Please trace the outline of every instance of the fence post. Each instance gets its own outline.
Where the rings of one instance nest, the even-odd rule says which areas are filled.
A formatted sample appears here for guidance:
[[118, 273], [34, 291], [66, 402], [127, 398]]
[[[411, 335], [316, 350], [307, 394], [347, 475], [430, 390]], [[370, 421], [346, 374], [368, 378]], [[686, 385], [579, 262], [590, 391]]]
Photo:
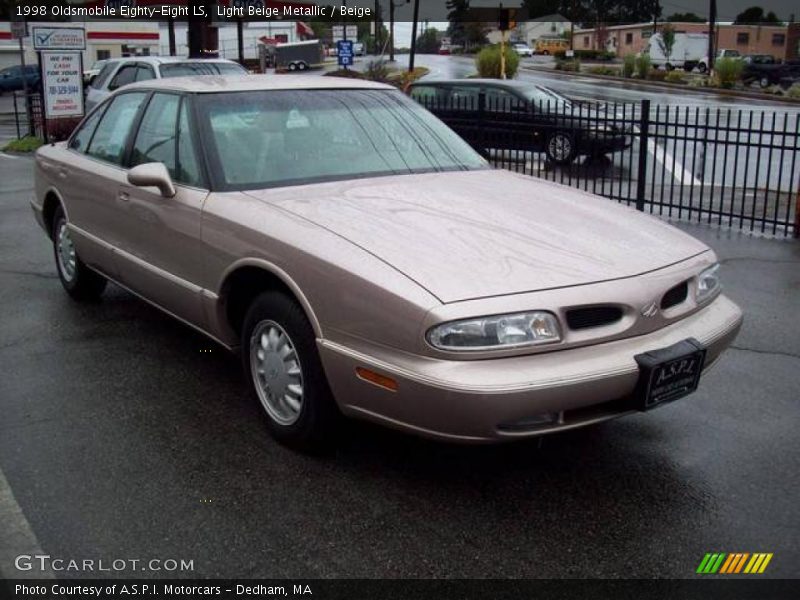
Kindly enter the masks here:
[[21, 133], [19, 119], [19, 114], [16, 91], [12, 92], [15, 122], [17, 137], [18, 140], [21, 139]]
[[645, 201], [645, 193], [647, 166], [647, 160], [649, 136], [649, 124], [650, 100], [642, 99], [641, 104], [639, 143], [639, 154], [637, 184], [636, 205], [636, 209], [640, 211], [644, 211]]

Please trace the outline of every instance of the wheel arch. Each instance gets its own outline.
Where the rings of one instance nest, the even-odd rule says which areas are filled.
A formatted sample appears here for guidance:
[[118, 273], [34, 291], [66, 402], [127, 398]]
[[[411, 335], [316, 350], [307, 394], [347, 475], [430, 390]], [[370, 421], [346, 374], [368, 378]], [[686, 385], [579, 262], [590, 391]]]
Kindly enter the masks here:
[[56, 189], [51, 187], [45, 192], [42, 207], [42, 220], [46, 227], [47, 236], [52, 238], [53, 219], [55, 214], [56, 208], [60, 206], [69, 220], [68, 212], [61, 195]]
[[283, 291], [299, 303], [309, 321], [316, 337], [322, 338], [322, 330], [318, 319], [308, 299], [299, 286], [289, 274], [273, 263], [262, 259], [246, 258], [236, 262], [227, 269], [223, 275], [218, 295], [218, 303], [219, 317], [239, 336], [246, 312], [250, 303], [262, 292], [272, 290]]

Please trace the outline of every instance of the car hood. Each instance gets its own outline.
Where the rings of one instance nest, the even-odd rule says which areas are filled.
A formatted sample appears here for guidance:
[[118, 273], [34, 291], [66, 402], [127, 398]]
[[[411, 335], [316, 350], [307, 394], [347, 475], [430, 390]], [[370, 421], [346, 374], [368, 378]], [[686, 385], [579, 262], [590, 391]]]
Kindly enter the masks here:
[[415, 281], [445, 303], [463, 300], [580, 285], [634, 276], [680, 262], [708, 250], [707, 246], [670, 225], [609, 200], [546, 181], [499, 170], [394, 176], [246, 192], [260, 199], [314, 223], [354, 243]]

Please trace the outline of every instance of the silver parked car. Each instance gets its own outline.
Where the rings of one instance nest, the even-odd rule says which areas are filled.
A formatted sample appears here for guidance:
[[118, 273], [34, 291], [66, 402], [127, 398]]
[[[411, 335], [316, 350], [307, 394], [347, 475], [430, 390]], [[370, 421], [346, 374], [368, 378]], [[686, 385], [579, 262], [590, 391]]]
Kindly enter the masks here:
[[445, 125], [400, 92], [386, 85], [348, 79], [285, 77], [204, 77], [151, 81], [126, 87], [90, 113], [68, 142], [44, 146], [36, 154], [33, 212], [52, 241], [58, 275], [67, 292], [76, 299], [97, 298], [110, 279], [241, 355], [248, 383], [264, 410], [270, 430], [283, 441], [302, 447], [326, 442], [342, 414], [441, 439], [464, 442], [512, 440], [591, 424], [627, 413], [648, 410], [690, 394], [738, 332], [743, 317], [738, 307], [721, 293], [719, 266], [714, 252], [698, 240], [654, 218], [578, 190], [492, 168]]
[[87, 91], [86, 102], [87, 111], [94, 107], [119, 88], [133, 83], [163, 78], [210, 75], [237, 75], [246, 74], [247, 70], [237, 63], [224, 59], [192, 59], [177, 57], [144, 56], [105, 60], [98, 72], [93, 75]]

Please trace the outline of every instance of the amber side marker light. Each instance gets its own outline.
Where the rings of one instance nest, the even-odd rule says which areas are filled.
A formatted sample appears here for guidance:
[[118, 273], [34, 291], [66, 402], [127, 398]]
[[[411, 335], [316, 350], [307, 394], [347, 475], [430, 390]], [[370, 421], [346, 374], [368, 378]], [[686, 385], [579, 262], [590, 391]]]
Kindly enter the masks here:
[[397, 381], [391, 378], [379, 374], [375, 372], [361, 367], [356, 367], [356, 375], [361, 379], [393, 392], [397, 391], [398, 387]]

